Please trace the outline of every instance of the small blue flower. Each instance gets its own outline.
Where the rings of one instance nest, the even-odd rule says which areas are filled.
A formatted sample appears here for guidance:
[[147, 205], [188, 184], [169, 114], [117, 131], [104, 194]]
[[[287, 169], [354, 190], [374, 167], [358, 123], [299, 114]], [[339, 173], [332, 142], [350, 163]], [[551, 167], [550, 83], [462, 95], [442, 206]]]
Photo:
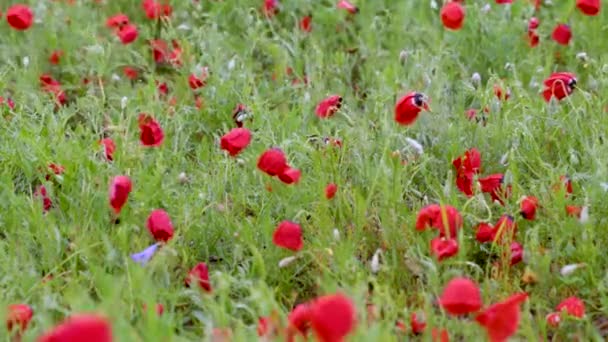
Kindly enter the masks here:
[[151, 259], [154, 255], [160, 245], [159, 243], [155, 243], [142, 251], [138, 253], [132, 254], [131, 257], [135, 262], [143, 266], [145, 266]]

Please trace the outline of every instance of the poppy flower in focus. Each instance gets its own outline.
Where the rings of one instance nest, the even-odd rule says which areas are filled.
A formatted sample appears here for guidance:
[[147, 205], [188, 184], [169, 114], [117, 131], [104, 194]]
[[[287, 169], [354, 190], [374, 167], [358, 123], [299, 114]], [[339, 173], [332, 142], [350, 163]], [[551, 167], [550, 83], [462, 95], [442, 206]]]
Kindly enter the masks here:
[[291, 168], [293, 167], [288, 167], [281, 173], [278, 176], [281, 181], [286, 184], [297, 184], [299, 181], [301, 176], [301, 172], [299, 169]]
[[206, 84], [206, 80], [208, 76], [208, 67], [199, 68], [201, 69], [196, 72], [191, 74], [190, 75], [188, 81], [189, 85], [192, 90], [195, 90], [204, 87]]
[[289, 341], [294, 341], [295, 337], [298, 333], [305, 337], [307, 336], [310, 327], [311, 317], [312, 310], [310, 304], [306, 303], [298, 305], [292, 310], [288, 316], [287, 339]]
[[138, 30], [136, 26], [131, 24], [127, 24], [118, 30], [116, 33], [119, 38], [124, 45], [130, 44], [136, 40], [138, 36]]
[[419, 314], [414, 312], [410, 315], [410, 323], [411, 329], [414, 334], [422, 334], [424, 331], [426, 327], [426, 321], [423, 314]]
[[350, 14], [354, 14], [358, 13], [359, 9], [355, 5], [350, 2], [346, 0], [340, 0], [337, 4], [337, 8], [343, 9], [350, 13]]
[[422, 110], [431, 111], [428, 102], [428, 97], [422, 93], [416, 92], [410, 92], [402, 97], [398, 100], [395, 106], [395, 121], [401, 125], [409, 125], [413, 124], [416, 120], [419, 114]]
[[113, 155], [115, 151], [116, 147], [116, 146], [114, 142], [111, 138], [105, 138], [99, 141], [99, 143], [103, 146], [105, 155], [107, 160], [109, 161], [113, 161]]
[[561, 45], [568, 45], [572, 37], [572, 34], [570, 26], [565, 24], [558, 24], [554, 29], [552, 33], [552, 39]]
[[475, 147], [466, 151], [463, 156], [458, 157], [452, 161], [452, 164], [455, 168], [457, 172], [456, 179], [456, 184], [459, 190], [469, 197], [473, 195], [473, 177], [480, 172], [481, 164], [481, 156], [479, 152]]
[[554, 73], [548, 78], [543, 83], [545, 87], [543, 91], [543, 97], [548, 103], [553, 96], [559, 101], [567, 97], [573, 93], [577, 83], [576, 75], [566, 72], [557, 72], [559, 73]]
[[494, 234], [494, 241], [501, 242], [505, 241], [509, 242], [513, 240], [515, 235], [517, 231], [517, 225], [514, 220], [512, 216], [508, 215], [502, 215], [496, 223], [493, 228]]
[[482, 304], [481, 296], [479, 288], [473, 281], [467, 278], [454, 278], [445, 286], [442, 294], [439, 299], [439, 305], [447, 312], [452, 315], [462, 315], [478, 311], [481, 308]]
[[342, 102], [342, 97], [338, 95], [333, 95], [326, 98], [320, 102], [317, 106], [315, 110], [316, 115], [320, 118], [327, 118], [332, 116], [341, 108]]
[[300, 21], [299, 26], [302, 31], [308, 33], [310, 33], [312, 29], [312, 16], [308, 15], [306, 16], [304, 16]]
[[161, 209], [157, 209], [152, 211], [147, 219], [146, 224], [147, 229], [153, 237], [157, 242], [167, 242], [173, 237], [174, 231], [173, 225], [169, 216], [165, 210]]
[[32, 26], [34, 20], [34, 16], [32, 10], [27, 5], [19, 4], [15, 4], [8, 8], [6, 15], [6, 19], [8, 23], [13, 29], [23, 31], [21, 30], [26, 30]]
[[228, 152], [230, 156], [234, 157], [243, 151], [250, 143], [252, 138], [251, 133], [248, 129], [244, 128], [234, 128], [223, 136], [221, 137], [220, 142], [220, 148]]
[[512, 266], [517, 264], [523, 260], [523, 257], [524, 251], [523, 247], [519, 242], [513, 241], [510, 246], [510, 266]]
[[356, 327], [356, 314], [353, 302], [347, 297], [340, 293], [323, 296], [315, 299], [311, 305], [310, 314], [311, 327], [319, 342], [324, 342], [343, 341], [348, 334]]
[[109, 201], [110, 205], [114, 210], [117, 215], [120, 214], [122, 208], [127, 201], [129, 195], [132, 190], [132, 182], [128, 176], [115, 176], [112, 180], [109, 191]]
[[199, 262], [189, 273], [185, 281], [186, 286], [190, 287], [192, 282], [194, 282], [203, 290], [208, 293], [212, 293], [212, 288], [209, 279], [209, 273], [207, 265], [203, 262]]
[[40, 198], [42, 200], [43, 208], [43, 212], [47, 212], [51, 209], [52, 205], [52, 201], [48, 195], [46, 187], [44, 185], [40, 185], [36, 190], [34, 193], [34, 197], [36, 198]]
[[328, 183], [325, 189], [325, 195], [326, 199], [332, 199], [335, 195], [338, 189], [338, 186], [334, 183]]
[[[428, 227], [434, 228], [440, 230], [440, 237], [448, 236], [453, 238], [457, 237], [458, 229], [462, 227], [463, 221], [462, 217], [456, 208], [446, 205], [431, 204], [421, 209], [418, 213], [416, 223], [416, 230], [421, 231]], [[449, 233], [446, 229], [446, 223], [449, 230]]]
[[262, 171], [266, 173], [271, 176], [275, 176], [281, 174], [289, 167], [287, 163], [286, 158], [282, 150], [275, 148], [271, 148], [262, 153], [259, 158], [257, 163], [257, 167]]
[[493, 241], [495, 237], [495, 232], [493, 226], [487, 223], [480, 223], [476, 228], [476, 237], [475, 235], [476, 240], [480, 243], [484, 243]]
[[153, 117], [149, 115], [144, 113], [140, 113], [138, 117], [138, 121], [140, 130], [140, 141], [142, 145], [149, 147], [156, 147], [161, 145], [164, 139], [164, 133], [160, 125]]
[[274, 232], [272, 240], [275, 245], [279, 247], [291, 250], [296, 252], [302, 249], [303, 245], [302, 232], [300, 225], [294, 222], [288, 221], [282, 221], [277, 227]]
[[465, 16], [465, 10], [463, 6], [459, 2], [455, 1], [452, 1], [445, 3], [440, 12], [440, 16], [444, 27], [451, 30], [458, 30], [462, 28], [464, 22]]
[[56, 50], [54, 51], [53, 51], [49, 58], [49, 63], [50, 63], [54, 65], [58, 65], [60, 62], [60, 60], [64, 53], [60, 50]]
[[268, 17], [271, 17], [279, 13], [279, 4], [278, 0], [264, 0], [264, 3], [262, 9], [263, 14]]
[[582, 318], [585, 316], [585, 303], [577, 297], [573, 296], [565, 299], [556, 306], [556, 311], [560, 312], [564, 312], [569, 315], [573, 317]]
[[459, 249], [458, 240], [451, 238], [439, 237], [435, 237], [437, 238], [432, 239], [430, 244], [431, 248], [431, 254], [436, 256], [439, 262], [457, 254]]
[[6, 319], [7, 329], [10, 333], [15, 328], [22, 332], [26, 330], [33, 316], [33, 312], [32, 308], [28, 305], [24, 304], [13, 304], [8, 306], [7, 311], [7, 315]]
[[504, 174], [493, 174], [486, 177], [478, 179], [483, 193], [489, 193], [493, 202], [498, 201], [502, 205], [504, 205], [504, 199], [508, 198], [510, 194], [510, 186], [503, 190], [502, 184], [504, 180]]
[[527, 299], [528, 295], [525, 293], [518, 293], [501, 302], [492, 305], [477, 315], [475, 319], [480, 325], [486, 329], [489, 338], [491, 342], [504, 342], [517, 331], [520, 319], [520, 305]]
[[538, 205], [538, 200], [536, 197], [532, 196], [526, 196], [521, 200], [520, 205], [520, 213], [524, 219], [530, 220], [534, 220], [535, 218], [536, 212]]
[[601, 4], [601, 0], [577, 0], [576, 3], [577, 8], [584, 14], [590, 16], [595, 16], [599, 13]]
[[49, 331], [42, 336], [38, 338], [37, 342], [77, 341], [98, 342], [113, 342], [111, 325], [108, 320], [104, 317], [92, 314], [81, 314], [69, 317], [60, 324]]

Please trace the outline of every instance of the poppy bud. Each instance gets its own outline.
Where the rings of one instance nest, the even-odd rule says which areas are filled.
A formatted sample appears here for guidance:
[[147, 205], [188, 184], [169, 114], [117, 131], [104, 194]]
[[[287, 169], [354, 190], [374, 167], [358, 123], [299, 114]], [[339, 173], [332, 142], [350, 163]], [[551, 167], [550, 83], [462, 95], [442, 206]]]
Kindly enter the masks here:
[[275, 245], [279, 247], [291, 250], [296, 252], [302, 249], [303, 245], [302, 235], [302, 231], [300, 225], [294, 222], [288, 221], [282, 221], [277, 227], [274, 232], [272, 240]]
[[203, 261], [194, 267], [189, 273], [185, 281], [186, 286], [191, 286], [191, 283], [194, 282], [203, 290], [208, 293], [212, 293], [212, 288], [209, 279], [209, 273], [207, 265]]
[[251, 134], [249, 130], [245, 128], [234, 128], [223, 136], [220, 140], [220, 148], [228, 152], [230, 156], [235, 156], [242, 152], [251, 142]]
[[6, 19], [8, 23], [13, 29], [20, 30], [26, 30], [31, 27], [34, 18], [33, 13], [30, 8], [26, 5], [20, 4], [15, 4], [8, 9], [6, 15]]
[[157, 242], [167, 242], [173, 237], [174, 231], [173, 225], [169, 216], [163, 209], [157, 209], [152, 211], [148, 218], [146, 222], [146, 226], [148, 230], [153, 237]]
[[458, 30], [462, 28], [464, 22], [465, 14], [465, 10], [463, 6], [458, 2], [452, 1], [446, 3], [442, 8], [440, 12], [441, 19], [443, 24], [445, 28], [453, 30]]

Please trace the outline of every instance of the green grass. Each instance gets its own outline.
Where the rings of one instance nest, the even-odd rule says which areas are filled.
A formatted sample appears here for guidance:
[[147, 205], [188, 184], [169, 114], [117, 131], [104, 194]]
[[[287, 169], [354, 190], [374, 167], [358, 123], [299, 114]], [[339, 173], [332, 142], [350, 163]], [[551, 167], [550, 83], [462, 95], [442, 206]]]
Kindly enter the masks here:
[[[483, 1], [468, 1], [464, 29], [447, 32], [427, 1], [358, 0], [360, 11], [355, 17], [335, 8], [334, 1], [282, 1], [281, 14], [269, 20], [260, 15], [261, 1], [173, 1], [174, 15], [162, 25], [161, 38], [179, 40], [184, 52], [182, 68], [156, 69], [146, 40], [157, 34], [157, 24], [145, 18], [137, 0], [98, 4], [83, 0], [76, 4], [30, 1], [40, 22], [24, 33], [11, 30], [4, 20], [0, 26], [0, 96], [11, 97], [17, 105], [13, 111], [2, 105], [0, 124], [0, 268], [1, 308], [11, 303], [28, 303], [36, 312], [23, 340], [32, 340], [71, 313], [94, 311], [110, 316], [116, 341], [181, 341], [207, 339], [213, 328], [231, 328], [235, 340], [256, 340], [257, 318], [278, 310], [283, 320], [295, 304], [339, 289], [355, 301], [359, 323], [351, 337], [355, 342], [404, 340], [393, 331], [396, 319], [408, 320], [412, 312], [426, 313], [428, 340], [432, 326], [448, 329], [453, 340], [482, 340], [483, 330], [471, 320], [452, 319], [432, 304], [449, 279], [462, 274], [479, 282], [486, 305], [519, 291], [529, 292], [516, 340], [535, 340], [550, 333], [557, 339], [601, 340], [596, 322], [608, 315], [606, 233], [608, 206], [601, 183], [608, 182], [607, 112], [608, 62], [608, 17], [604, 8], [598, 17], [585, 17], [574, 9], [573, 1], [557, 1], [539, 11], [541, 44], [533, 50], [526, 44], [525, 31], [533, 9], [527, 1], [515, 1], [509, 10], [492, 2], [489, 14], [482, 13]], [[458, 255], [439, 263], [430, 256], [429, 243], [434, 233], [414, 230], [417, 210], [430, 203], [447, 203], [459, 209], [465, 222]], [[472, 146], [481, 150], [484, 174], [504, 173], [514, 192], [503, 208], [482, 194], [469, 199], [457, 190], [451, 161]], [[525, 248], [525, 261], [496, 275], [486, 254], [474, 239], [474, 227], [481, 221], [495, 222], [502, 214], [516, 215], [519, 241]], [[175, 237], [143, 268], [128, 258], [153, 242], [144, 225], [149, 212], [164, 207], [176, 227]], [[254, 115], [245, 125], [254, 132], [252, 144], [235, 160], [219, 149], [219, 138], [234, 126], [231, 115], [236, 103], [244, 103]], [[258, 156], [271, 145], [283, 149], [292, 165], [303, 170], [300, 184], [287, 186], [255, 169]], [[430, 95], [432, 113], [423, 113], [412, 127], [399, 127], [392, 118], [395, 99], [413, 89]], [[283, 269], [278, 267], [280, 259], [294, 254], [272, 245], [272, 231], [282, 219], [302, 224], [305, 242], [298, 259]], [[570, 71], [578, 75], [579, 89], [557, 106], [543, 102], [539, 87], [552, 71]], [[574, 294], [586, 302], [587, 317], [548, 329], [544, 318], [563, 299]], [[109, 179], [124, 174], [133, 179], [133, 190], [117, 225], [112, 222], [108, 200]], [[137, 42], [123, 47], [104, 25], [107, 16], [124, 11], [140, 29]], [[139, 145], [138, 113], [151, 113], [166, 131], [162, 147], [149, 149]], [[209, 265], [214, 293], [210, 295], [183, 286], [188, 269], [202, 261]], [[51, 97], [40, 90], [38, 76], [48, 72], [61, 82], [71, 103], [56, 109]], [[200, 94], [205, 107], [197, 109], [186, 78], [196, 66], [208, 66], [211, 74]], [[316, 104], [331, 93], [344, 96], [343, 109], [326, 121], [313, 115]], [[570, 21], [575, 38], [568, 47], [558, 47], [549, 37], [556, 21]], [[535, 222], [521, 219], [517, 200], [524, 195], [536, 195], [542, 204]], [[566, 215], [565, 204], [589, 205], [590, 220], [584, 224]], [[113, 164], [105, 161], [97, 142], [105, 133], [117, 143]], [[491, 107], [486, 127], [466, 120], [467, 108]], [[573, 179], [575, 195], [567, 198], [551, 189], [565, 173]], [[54, 206], [46, 215], [33, 193], [40, 183], [46, 186]], [[167, 82], [176, 103], [173, 109], [157, 94], [155, 80]], [[122, 66], [139, 66], [143, 78], [133, 84], [122, 75]], [[498, 82], [511, 89], [511, 99], [498, 104], [492, 90]], [[300, 16], [313, 13], [313, 32], [304, 35], [297, 27]], [[342, 149], [323, 147], [312, 138], [337, 137], [344, 143]], [[368, 264], [377, 248], [383, 248], [380, 271], [373, 275]], [[47, 163], [64, 165], [65, 173], [45, 181]], [[141, 305], [163, 303], [166, 313], [160, 317], [142, 311]], [[587, 266], [566, 277], [559, 275], [562, 265], [584, 262]], [[340, 187], [333, 201], [324, 199], [324, 186], [332, 181]], [[66, 52], [59, 66], [53, 66], [46, 60], [55, 48]], [[376, 321], [367, 323], [366, 302], [372, 302], [380, 313]], [[415, 139], [423, 145], [425, 153], [417, 157], [405, 138]], [[539, 282], [530, 285], [520, 280], [526, 268], [535, 273]], [[296, 78], [308, 77], [310, 83], [293, 85], [285, 67], [292, 67]], [[475, 71], [481, 75], [481, 86], [475, 87], [470, 78]], [[587, 52], [587, 62], [575, 58], [578, 52]], [[400, 51], [407, 50], [407, 60], [400, 62]], [[189, 182], [180, 182], [179, 174], [186, 173]], [[392, 154], [398, 149], [407, 164]], [[506, 153], [509, 165], [499, 164]]]

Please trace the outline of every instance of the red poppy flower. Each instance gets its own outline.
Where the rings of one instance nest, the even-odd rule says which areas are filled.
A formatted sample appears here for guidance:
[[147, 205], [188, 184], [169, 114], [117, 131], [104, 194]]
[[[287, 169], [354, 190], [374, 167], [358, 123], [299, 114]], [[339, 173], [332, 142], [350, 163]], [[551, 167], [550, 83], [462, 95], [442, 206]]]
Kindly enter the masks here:
[[316, 115], [320, 118], [327, 118], [332, 116], [341, 108], [342, 102], [342, 97], [338, 95], [333, 95], [326, 98], [320, 102], [317, 106], [315, 110]]
[[502, 185], [504, 178], [504, 174], [493, 174], [486, 177], [477, 179], [481, 186], [481, 191], [485, 193], [489, 193], [493, 202], [498, 201], [502, 205], [504, 205], [504, 201], [510, 194], [510, 187], [503, 189]]
[[558, 24], [554, 29], [552, 33], [552, 39], [561, 45], [568, 45], [572, 37], [572, 33], [570, 28], [568, 25], [564, 24]]
[[279, 4], [278, 0], [264, 0], [264, 3], [262, 9], [263, 14], [268, 17], [271, 17], [279, 13]]
[[428, 100], [427, 96], [421, 93], [415, 92], [410, 92], [402, 97], [398, 100], [395, 106], [395, 121], [402, 125], [410, 125], [415, 122], [417, 118], [419, 113], [423, 110], [430, 111]]
[[23, 304], [13, 304], [8, 306], [6, 322], [7, 326], [7, 330], [10, 332], [15, 328], [22, 332], [26, 330], [33, 316], [33, 311], [29, 305]]
[[275, 176], [281, 174], [289, 167], [287, 163], [286, 158], [282, 150], [275, 148], [271, 148], [262, 153], [258, 160], [257, 167], [262, 171], [266, 173], [271, 176]]
[[485, 328], [491, 342], [504, 342], [517, 331], [520, 319], [520, 305], [527, 299], [528, 295], [525, 293], [518, 293], [501, 302], [492, 305], [476, 316], [476, 321]]
[[56, 103], [59, 105], [64, 105], [67, 101], [65, 93], [62, 89], [60, 82], [56, 80], [51, 76], [47, 74], [42, 74], [39, 79], [41, 87], [43, 90], [54, 95]]
[[149, 147], [156, 147], [161, 145], [164, 139], [164, 133], [159, 123], [152, 117], [144, 113], [140, 113], [138, 119], [140, 131], [140, 140], [142, 145]]
[[449, 335], [447, 330], [443, 329], [439, 330], [438, 328], [433, 328], [431, 332], [432, 342], [449, 342]]
[[573, 193], [573, 185], [571, 180], [568, 176], [564, 175], [563, 175], [559, 177], [561, 178], [560, 179], [559, 183], [554, 185], [553, 188], [554, 191], [561, 191], [559, 190], [564, 189], [566, 197]]
[[36, 190], [34, 193], [34, 197], [39, 198], [42, 200], [43, 208], [43, 212], [47, 212], [51, 209], [52, 205], [52, 201], [49, 196], [48, 196], [46, 187], [44, 185], [40, 185]]
[[246, 128], [234, 128], [223, 136], [221, 137], [220, 142], [220, 148], [228, 152], [230, 156], [236, 156], [244, 150], [250, 143], [252, 138], [250, 131]]
[[312, 16], [308, 15], [306, 16], [304, 16], [300, 21], [299, 25], [301, 30], [308, 33], [311, 32], [312, 28]]
[[133, 42], [137, 39], [138, 35], [138, 31], [136, 26], [131, 24], [127, 24], [118, 30], [116, 33], [119, 38], [123, 44], [127, 45]]
[[475, 147], [466, 151], [465, 154], [452, 161], [452, 165], [456, 168], [457, 173], [456, 178], [456, 184], [458, 189], [469, 197], [473, 195], [473, 181], [474, 175], [480, 173], [481, 163], [481, 156], [479, 152]]
[[510, 265], [512, 266], [517, 264], [523, 260], [523, 256], [524, 252], [523, 246], [518, 242], [515, 241], [511, 243], [510, 248]]
[[598, 14], [600, 12], [601, 0], [577, 0], [576, 3], [577, 8], [584, 14], [590, 16], [594, 16]]
[[300, 304], [295, 307], [288, 316], [287, 339], [290, 342], [295, 341], [295, 337], [298, 333], [305, 337], [306, 337], [310, 326], [312, 310], [310, 304], [304, 303], [305, 304]]
[[493, 226], [492, 226], [487, 223], [479, 223], [476, 229], [476, 240], [481, 243], [484, 243], [493, 241], [495, 237], [495, 232]]
[[511, 95], [510, 89], [503, 90], [503, 87], [497, 84], [496, 83], [493, 87], [494, 93], [497, 98], [502, 101], [505, 101], [509, 99]]
[[204, 87], [206, 84], [206, 80], [208, 76], [208, 67], [204, 67], [195, 73], [190, 74], [188, 81], [189, 83], [190, 88], [193, 90]]
[[538, 200], [536, 197], [532, 196], [525, 196], [520, 203], [520, 213], [524, 219], [530, 220], [534, 220], [535, 218], [536, 212], [538, 205]]
[[355, 308], [351, 300], [340, 292], [336, 294], [323, 296], [315, 299], [311, 305], [310, 314], [311, 326], [319, 342], [328, 342], [343, 341], [348, 334], [356, 327], [356, 315]]
[[15, 4], [8, 8], [6, 15], [6, 19], [8, 23], [13, 29], [20, 30], [26, 30], [31, 27], [33, 23], [34, 17], [32, 10], [26, 5], [20, 4]]
[[465, 10], [463, 6], [458, 2], [451, 1], [444, 4], [444, 5], [441, 9], [440, 14], [443, 25], [445, 28], [453, 30], [458, 30], [462, 28], [464, 22], [465, 16]]
[[528, 31], [528, 40], [530, 47], [535, 47], [539, 44], [540, 40], [540, 36], [538, 34], [535, 30], [532, 30]]
[[[428, 227], [437, 228], [440, 232], [440, 237], [448, 236], [453, 238], [457, 236], [458, 232], [458, 229], [462, 227], [463, 221], [462, 217], [456, 208], [446, 205], [431, 204], [421, 209], [417, 215], [416, 226], [416, 230], [421, 231]], [[446, 223], [449, 228], [449, 234], [446, 230]]]
[[54, 51], [53, 51], [49, 58], [49, 63], [50, 63], [54, 65], [58, 65], [60, 62], [60, 60], [64, 53], [60, 50], [56, 50]]
[[580, 218], [581, 213], [582, 211], [582, 207], [574, 205], [566, 205], [566, 211], [568, 215], [573, 217]]
[[144, 11], [147, 18], [152, 20], [160, 18], [162, 16], [169, 17], [172, 13], [172, 7], [168, 4], [162, 4], [154, 0], [142, 0], [142, 7]]
[[508, 242], [512, 241], [516, 233], [517, 229], [517, 225], [514, 221], [512, 216], [508, 215], [502, 215], [496, 223], [493, 228], [494, 234], [494, 240], [500, 242], [506, 241]]
[[546, 317], [546, 321], [548, 325], [552, 327], [558, 327], [561, 321], [561, 314], [558, 312], [554, 312], [549, 314]]
[[42, 336], [38, 338], [37, 342], [77, 341], [96, 342], [111, 342], [113, 341], [111, 325], [105, 317], [91, 314], [83, 314], [79, 315], [75, 315], [68, 318], [63, 322]]
[[112, 16], [106, 20], [106, 26], [109, 28], [115, 29], [119, 29], [129, 24], [130, 22], [128, 16], [122, 13], [120, 13], [113, 16]]
[[326, 199], [332, 199], [335, 195], [338, 189], [338, 186], [334, 183], [330, 183], [326, 186], [325, 191], [325, 195]]
[[[48, 166], [49, 171], [56, 175], [60, 175], [64, 173], [65, 169], [65, 167], [61, 165], [54, 163], [49, 163]], [[49, 180], [49, 179], [48, 175], [46, 179]]]
[[410, 325], [413, 333], [416, 334], [422, 334], [424, 331], [426, 327], [426, 321], [423, 314], [418, 314], [414, 312], [410, 316]]
[[585, 303], [577, 297], [573, 296], [565, 299], [556, 306], [556, 311], [560, 312], [564, 312], [569, 315], [574, 317], [581, 318], [585, 317]]
[[509, 4], [513, 3], [513, 0], [496, 0], [495, 2], [498, 4]]
[[135, 80], [138, 78], [139, 74], [137, 69], [129, 66], [127, 66], [123, 68], [123, 73], [125, 76], [126, 77], [131, 80]]
[[543, 96], [546, 102], [550, 102], [551, 97], [555, 97], [557, 100], [561, 100], [566, 97], [572, 94], [576, 86], [577, 82], [576, 76], [574, 74], [566, 72], [559, 72], [557, 73], [553, 73], [549, 78], [544, 81], [544, 85]]
[[212, 293], [212, 288], [209, 279], [209, 273], [207, 265], [203, 262], [200, 262], [191, 270], [186, 278], [185, 282], [186, 286], [190, 287], [191, 283], [194, 282], [203, 290], [208, 293]]
[[157, 209], [152, 211], [147, 219], [146, 224], [147, 229], [153, 237], [157, 242], [167, 242], [173, 237], [174, 231], [173, 225], [169, 216], [163, 209]]
[[109, 201], [110, 205], [114, 210], [116, 214], [120, 214], [122, 208], [127, 201], [129, 194], [132, 190], [132, 182], [128, 176], [115, 176], [112, 180], [109, 191]]
[[350, 13], [350, 14], [354, 14], [358, 13], [359, 9], [355, 5], [350, 2], [346, 0], [340, 0], [337, 4], [337, 8], [344, 9]]
[[457, 254], [459, 249], [458, 240], [451, 238], [439, 237], [435, 237], [437, 238], [432, 239], [430, 244], [431, 248], [431, 254], [436, 256], [439, 262]]
[[279, 177], [279, 178], [283, 183], [288, 184], [297, 184], [299, 181], [301, 176], [301, 172], [299, 169], [291, 168], [293, 167], [289, 167], [277, 176]]
[[303, 245], [302, 232], [300, 225], [294, 222], [288, 221], [282, 221], [275, 230], [273, 234], [273, 242], [276, 246], [294, 251], [298, 251], [302, 249]]
[[481, 308], [482, 304], [481, 296], [479, 288], [473, 281], [467, 278], [454, 278], [446, 285], [440, 298], [439, 299], [439, 305], [447, 312], [452, 315], [462, 315], [478, 311]]
[[161, 64], [168, 63], [174, 66], [179, 66], [182, 64], [181, 59], [182, 50], [178, 42], [174, 40], [172, 43], [172, 49], [170, 49], [167, 43], [163, 40], [151, 40], [150, 43], [152, 50], [154, 60], [157, 64]]
[[105, 138], [99, 141], [99, 143], [104, 146], [104, 152], [107, 160], [112, 161], [113, 159], [113, 155], [115, 151], [116, 147], [114, 141], [110, 138]]

